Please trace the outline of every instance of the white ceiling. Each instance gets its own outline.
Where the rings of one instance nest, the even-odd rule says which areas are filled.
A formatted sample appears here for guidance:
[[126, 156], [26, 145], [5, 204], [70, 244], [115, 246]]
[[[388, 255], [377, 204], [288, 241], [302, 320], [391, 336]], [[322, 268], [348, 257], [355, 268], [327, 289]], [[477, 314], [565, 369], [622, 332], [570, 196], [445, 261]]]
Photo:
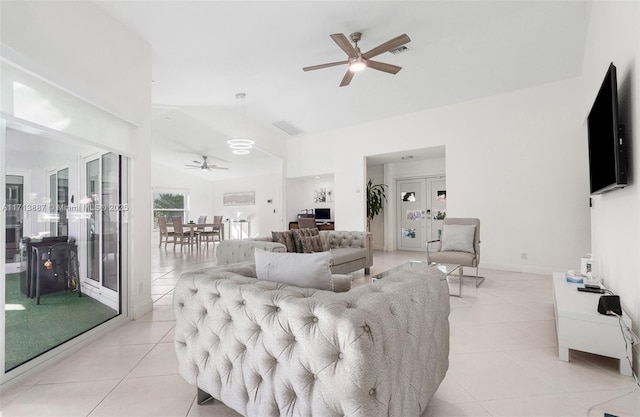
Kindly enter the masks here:
[[[172, 141], [190, 142], [189, 135], [181, 134], [204, 126], [189, 127], [189, 117], [174, 120], [170, 129], [163, 124], [165, 107], [199, 106], [212, 109], [230, 119], [236, 108], [235, 93], [246, 92], [247, 116], [262, 126], [266, 135], [287, 136], [271, 125], [284, 119], [306, 133], [314, 133], [493, 95], [577, 76], [581, 71], [589, 8], [588, 3], [572, 1], [406, 1], [383, 2], [291, 1], [98, 1], [99, 5], [150, 43], [153, 51], [153, 103], [163, 108], [155, 112], [153, 135], [162, 138], [151, 157], [158, 162], [176, 161], [177, 154], [169, 155]], [[410, 36], [409, 51], [398, 55], [382, 54], [376, 60], [402, 66], [402, 71], [393, 75], [369, 69], [357, 74], [348, 87], [338, 87], [347, 67], [341, 66], [303, 73], [302, 67], [347, 59], [329, 35], [333, 33], [349, 34], [355, 31], [363, 32], [360, 48], [366, 51], [402, 33]], [[232, 134], [227, 124], [208, 128], [213, 141], [223, 142]], [[196, 153], [204, 152], [202, 145], [195, 142], [192, 146]], [[164, 147], [168, 154], [159, 158], [154, 154]], [[212, 146], [212, 152], [219, 152], [221, 147]]]

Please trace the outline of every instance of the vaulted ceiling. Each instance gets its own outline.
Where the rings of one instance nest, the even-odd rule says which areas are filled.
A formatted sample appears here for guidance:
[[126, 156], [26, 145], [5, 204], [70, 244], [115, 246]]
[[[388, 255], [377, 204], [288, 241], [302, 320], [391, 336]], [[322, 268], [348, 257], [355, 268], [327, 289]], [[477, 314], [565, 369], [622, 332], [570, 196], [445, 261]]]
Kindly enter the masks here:
[[[246, 92], [246, 114], [255, 124], [257, 148], [266, 148], [260, 140], [286, 140], [289, 136], [272, 125], [285, 120], [306, 135], [484, 97], [573, 77], [580, 75], [589, 11], [588, 3], [569, 1], [387, 1], [338, 1], [99, 1], [98, 5], [149, 42], [153, 51], [153, 103], [157, 106], [153, 129], [166, 152], [151, 156], [159, 162], [175, 164], [177, 153], [171, 155], [171, 142], [184, 142], [183, 151], [192, 151], [194, 157], [203, 152], [225, 152], [224, 140], [235, 133], [229, 121], [237, 110], [235, 93]], [[412, 39], [402, 54], [385, 53], [375, 58], [404, 68], [395, 76], [368, 68], [357, 74], [348, 87], [338, 87], [347, 66], [339, 66], [303, 73], [302, 67], [347, 59], [346, 55], [328, 36], [333, 33], [349, 34], [356, 31], [362, 32], [361, 48], [364, 52], [404, 32]], [[187, 107], [209, 109], [220, 117], [217, 123], [187, 127], [190, 118], [177, 115]], [[204, 137], [191, 143], [190, 134]]]

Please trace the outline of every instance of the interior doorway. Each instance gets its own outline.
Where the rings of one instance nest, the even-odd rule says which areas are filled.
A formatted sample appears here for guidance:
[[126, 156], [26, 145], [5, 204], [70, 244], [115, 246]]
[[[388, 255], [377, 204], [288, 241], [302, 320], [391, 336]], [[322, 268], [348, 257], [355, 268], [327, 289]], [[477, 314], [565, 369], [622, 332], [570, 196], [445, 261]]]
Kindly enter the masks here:
[[427, 251], [427, 241], [440, 239], [443, 221], [446, 216], [446, 181], [444, 176], [428, 177], [396, 180], [396, 198], [397, 228], [398, 232], [397, 239], [397, 246], [399, 250], [419, 251]]

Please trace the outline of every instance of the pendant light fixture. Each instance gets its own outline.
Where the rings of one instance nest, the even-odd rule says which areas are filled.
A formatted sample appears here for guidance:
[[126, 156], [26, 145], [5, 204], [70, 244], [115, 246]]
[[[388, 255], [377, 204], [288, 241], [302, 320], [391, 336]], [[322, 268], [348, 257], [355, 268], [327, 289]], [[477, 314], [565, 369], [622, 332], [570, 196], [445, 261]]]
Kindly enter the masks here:
[[236, 96], [237, 110], [235, 132], [236, 136], [226, 140], [232, 150], [232, 154], [245, 155], [249, 153], [255, 143], [254, 140], [246, 138], [245, 126], [246, 124], [246, 114], [245, 103], [246, 93], [237, 93]]

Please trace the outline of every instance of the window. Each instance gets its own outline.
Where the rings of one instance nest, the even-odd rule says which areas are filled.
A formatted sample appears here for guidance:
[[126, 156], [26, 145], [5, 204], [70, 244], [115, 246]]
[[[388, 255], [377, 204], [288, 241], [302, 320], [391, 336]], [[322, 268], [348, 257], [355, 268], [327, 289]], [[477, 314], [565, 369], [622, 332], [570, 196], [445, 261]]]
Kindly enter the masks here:
[[154, 228], [158, 228], [157, 216], [166, 216], [169, 223], [170, 223], [173, 216], [181, 216], [184, 222], [186, 220], [188, 211], [187, 207], [188, 195], [188, 191], [174, 191], [153, 190], [153, 216]]

